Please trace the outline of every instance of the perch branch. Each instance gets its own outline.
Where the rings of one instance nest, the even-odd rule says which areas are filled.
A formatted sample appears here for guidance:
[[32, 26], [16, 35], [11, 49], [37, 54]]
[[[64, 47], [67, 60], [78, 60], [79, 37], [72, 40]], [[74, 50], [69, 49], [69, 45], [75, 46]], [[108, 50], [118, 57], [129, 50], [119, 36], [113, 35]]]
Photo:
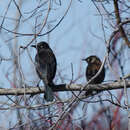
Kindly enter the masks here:
[[[123, 81], [116, 81], [116, 82], [101, 84], [89, 85], [91, 84], [87, 85], [82, 86], [84, 85], [78, 84], [70, 84], [72, 85], [63, 84], [55, 85], [55, 89], [54, 87], [53, 90], [54, 92], [67, 91], [80, 91], [82, 88], [84, 92], [85, 91], [92, 90], [97, 91], [95, 90], [104, 91], [109, 90], [122, 89], [124, 88], [124, 84]], [[37, 94], [44, 93], [44, 88], [42, 87], [40, 91], [38, 87], [33, 87], [29, 86], [25, 88], [0, 88], [0, 95], [22, 95], [26, 94], [27, 95], [32, 95], [30, 94], [34, 95]], [[126, 87], [129, 88], [130, 88], [130, 81], [126, 81]], [[83, 88], [84, 87], [84, 90]]]

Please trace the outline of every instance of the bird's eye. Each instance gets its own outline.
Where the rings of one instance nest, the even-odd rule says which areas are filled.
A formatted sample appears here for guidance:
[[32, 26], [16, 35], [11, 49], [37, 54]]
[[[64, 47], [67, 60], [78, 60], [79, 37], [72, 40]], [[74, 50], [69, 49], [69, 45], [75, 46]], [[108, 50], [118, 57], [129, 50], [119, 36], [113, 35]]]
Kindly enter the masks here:
[[91, 61], [90, 58], [87, 58], [87, 62], [89, 63]]

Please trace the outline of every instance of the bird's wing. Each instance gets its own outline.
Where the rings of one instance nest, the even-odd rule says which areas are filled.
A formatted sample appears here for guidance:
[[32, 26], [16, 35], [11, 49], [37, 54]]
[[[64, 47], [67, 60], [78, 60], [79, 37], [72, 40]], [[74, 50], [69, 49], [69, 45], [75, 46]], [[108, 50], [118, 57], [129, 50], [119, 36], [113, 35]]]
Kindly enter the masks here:
[[35, 60], [35, 65], [36, 71], [40, 79], [45, 79], [46, 76], [47, 78], [47, 64], [46, 64], [40, 59], [39, 55], [36, 55]]
[[48, 75], [47, 76], [49, 81], [52, 81], [55, 76], [57, 63], [56, 60], [56, 58], [53, 52], [51, 51], [52, 50], [48, 51], [48, 58], [47, 65], [48, 63], [47, 67], [47, 71]]
[[97, 73], [100, 68], [101, 67], [94, 64], [90, 65], [88, 65], [86, 72], [87, 80], [89, 80]]
[[36, 69], [40, 78], [45, 80], [45, 78], [46, 76], [46, 80], [49, 82], [53, 82], [52, 81], [55, 75], [56, 71], [56, 63], [57, 65], [55, 56], [52, 51], [53, 50], [48, 49], [50, 50], [46, 49], [48, 50], [44, 50], [41, 54], [40, 52], [40, 55], [36, 55], [36, 59], [35, 57], [36, 63]]

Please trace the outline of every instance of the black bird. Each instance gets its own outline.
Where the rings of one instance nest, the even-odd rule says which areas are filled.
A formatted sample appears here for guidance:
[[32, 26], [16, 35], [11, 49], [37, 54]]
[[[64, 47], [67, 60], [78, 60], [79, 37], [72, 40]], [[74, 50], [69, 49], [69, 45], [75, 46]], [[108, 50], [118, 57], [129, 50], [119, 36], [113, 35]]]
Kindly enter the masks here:
[[44, 97], [46, 101], [53, 101], [54, 98], [53, 93], [52, 87], [54, 87], [53, 79], [54, 79], [56, 73], [56, 69], [57, 65], [56, 58], [52, 50], [46, 42], [43, 41], [41, 42], [36, 45], [32, 45], [31, 47], [33, 47], [37, 49], [37, 53], [35, 57], [35, 65], [36, 71], [39, 77], [43, 82], [45, 86], [45, 92]]
[[[92, 77], [96, 75], [96, 74], [99, 70], [102, 64], [101, 60], [97, 57], [97, 56], [94, 55], [90, 56], [85, 59], [82, 59], [88, 63], [88, 65], [86, 71], [86, 78], [88, 82]], [[105, 77], [105, 70], [104, 65], [101, 71], [97, 77], [90, 82], [90, 84], [98, 84], [103, 82]], [[87, 95], [90, 93], [87, 91], [86, 94]]]

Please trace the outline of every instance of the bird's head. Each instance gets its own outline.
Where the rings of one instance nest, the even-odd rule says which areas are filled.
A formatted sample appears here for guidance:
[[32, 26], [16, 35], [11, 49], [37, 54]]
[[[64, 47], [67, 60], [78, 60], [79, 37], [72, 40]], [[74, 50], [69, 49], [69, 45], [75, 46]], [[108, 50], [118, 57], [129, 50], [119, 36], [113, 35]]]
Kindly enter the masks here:
[[88, 62], [86, 63], [90, 64], [99, 63], [101, 62], [99, 58], [97, 56], [93, 55], [88, 57], [84, 59], [81, 60]]
[[37, 51], [39, 51], [43, 49], [47, 49], [50, 48], [48, 44], [49, 43], [43, 42], [41, 42], [36, 45], [31, 45], [31, 47], [33, 47], [37, 49]]

